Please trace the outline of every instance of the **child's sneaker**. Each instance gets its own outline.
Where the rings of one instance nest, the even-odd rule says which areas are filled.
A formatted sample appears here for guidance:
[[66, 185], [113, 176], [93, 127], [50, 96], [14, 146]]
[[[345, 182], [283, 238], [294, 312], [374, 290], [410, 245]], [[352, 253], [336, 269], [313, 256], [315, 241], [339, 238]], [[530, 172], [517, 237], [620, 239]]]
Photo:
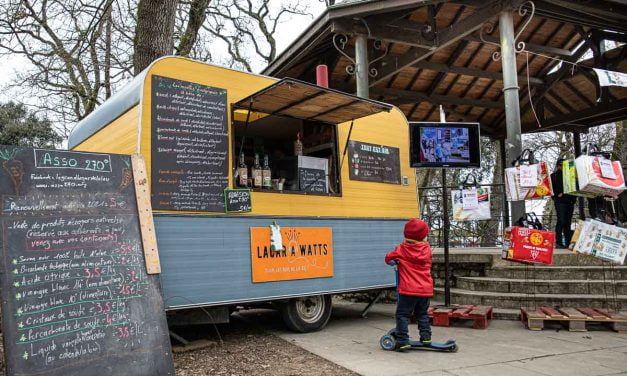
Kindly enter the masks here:
[[432, 343], [432, 341], [430, 337], [421, 337], [420, 340], [421, 344], [425, 346], [430, 346]]
[[394, 350], [395, 351], [400, 352], [404, 352], [412, 347], [411, 346], [409, 343], [396, 343]]

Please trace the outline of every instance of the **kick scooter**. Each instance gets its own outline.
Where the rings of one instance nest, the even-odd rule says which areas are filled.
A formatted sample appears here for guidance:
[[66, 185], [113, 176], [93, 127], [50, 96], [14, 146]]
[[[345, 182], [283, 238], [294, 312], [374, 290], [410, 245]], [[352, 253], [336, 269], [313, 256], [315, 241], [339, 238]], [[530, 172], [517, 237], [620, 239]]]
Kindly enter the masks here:
[[[450, 339], [443, 343], [433, 342], [429, 344], [423, 344], [422, 342], [409, 340], [410, 349], [429, 350], [433, 351], [454, 352], [458, 352], [458, 346], [454, 339]], [[396, 346], [396, 329], [393, 328], [380, 338], [380, 345], [384, 350], [393, 351]], [[399, 280], [398, 271], [398, 261], [394, 261], [389, 264], [395, 267], [397, 292], [398, 292], [398, 284]]]

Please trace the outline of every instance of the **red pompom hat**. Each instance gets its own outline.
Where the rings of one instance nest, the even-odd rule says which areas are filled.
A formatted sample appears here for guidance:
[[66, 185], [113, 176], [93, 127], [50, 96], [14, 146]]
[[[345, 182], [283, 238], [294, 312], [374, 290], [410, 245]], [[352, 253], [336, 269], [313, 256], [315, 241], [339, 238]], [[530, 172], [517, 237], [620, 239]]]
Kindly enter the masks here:
[[425, 240], [429, 233], [429, 229], [428, 226], [425, 222], [421, 220], [416, 218], [411, 218], [405, 225], [404, 230], [404, 234], [405, 238], [417, 241]]

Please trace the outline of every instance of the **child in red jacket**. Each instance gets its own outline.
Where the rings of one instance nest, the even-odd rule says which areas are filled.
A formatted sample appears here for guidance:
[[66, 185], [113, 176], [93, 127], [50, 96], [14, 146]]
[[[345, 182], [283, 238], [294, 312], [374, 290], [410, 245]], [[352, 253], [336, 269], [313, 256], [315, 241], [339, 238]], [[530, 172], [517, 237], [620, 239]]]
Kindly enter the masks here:
[[408, 221], [404, 228], [405, 241], [399, 245], [385, 256], [385, 262], [389, 264], [396, 261], [398, 270], [398, 292], [396, 314], [396, 350], [403, 350], [411, 347], [409, 343], [408, 326], [412, 311], [417, 319], [420, 336], [420, 341], [427, 346], [431, 343], [431, 331], [428, 313], [430, 299], [433, 295], [433, 281], [431, 276], [432, 250], [426, 239], [429, 232], [428, 225], [423, 221], [415, 218]]

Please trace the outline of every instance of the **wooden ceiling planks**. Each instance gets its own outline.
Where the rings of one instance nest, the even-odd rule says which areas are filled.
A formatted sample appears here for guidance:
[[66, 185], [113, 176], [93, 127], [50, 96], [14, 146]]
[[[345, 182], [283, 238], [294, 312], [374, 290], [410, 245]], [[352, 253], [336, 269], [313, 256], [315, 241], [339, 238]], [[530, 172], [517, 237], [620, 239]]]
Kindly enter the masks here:
[[[406, 90], [433, 95], [432, 100], [414, 98], [401, 100], [394, 96], [373, 93], [374, 98], [400, 103], [401, 110], [412, 120], [437, 120], [437, 107], [440, 101], [446, 102], [445, 109], [451, 112], [451, 116], [477, 121], [487, 128], [502, 128], [504, 123], [504, 112], [498, 108], [482, 107], [487, 102], [501, 103], [503, 86], [500, 61], [492, 61], [492, 54], [500, 49], [497, 45], [482, 42], [476, 33], [438, 49], [423, 61], [429, 64], [418, 64], [399, 70], [374, 86], [372, 92], [382, 89]], [[570, 22], [574, 16], [562, 17], [553, 17], [550, 12], [538, 12], [518, 39], [526, 41], [529, 53], [518, 54], [517, 59], [522, 115], [526, 130], [536, 122], [528, 102], [528, 90], [532, 90], [535, 108], [541, 101], [537, 94], [543, 92], [540, 88], [558, 64], [551, 56], [567, 57], [583, 41], [580, 32], [591, 33], [589, 22]], [[539, 110], [548, 118], [576, 113], [596, 106], [596, 91], [593, 73], [587, 76], [567, 74], [562, 83], [557, 83], [547, 92], [546, 107]], [[449, 27], [473, 15], [476, 9], [470, 0], [458, 5], [455, 0], [435, 2], [433, 9], [438, 10], [435, 20], [438, 31], [444, 31]], [[419, 33], [418, 24], [430, 24], [429, 11], [427, 5], [406, 13], [396, 13], [388, 18], [383, 9], [377, 14], [369, 13], [366, 17], [367, 21], [376, 23], [379, 18], [398, 23], [401, 31], [409, 33]], [[315, 66], [316, 59], [320, 61], [319, 55], [339, 55], [331, 44], [332, 33], [322, 44], [311, 48], [309, 55], [301, 51], [299, 64], [293, 64], [293, 72], [302, 76], [303, 71]], [[354, 77], [347, 74], [345, 68], [351, 62], [341, 55], [330, 73], [331, 87], [354, 93]], [[382, 62], [389, 68], [410, 51], [416, 51], [411, 45], [395, 42]], [[627, 98], [627, 89], [611, 87], [608, 91], [617, 99]], [[493, 17], [492, 22], [497, 24], [489, 39], [498, 42], [498, 20]], [[523, 19], [515, 11], [514, 16], [517, 31], [522, 27]], [[625, 61], [612, 69], [627, 72], [627, 56]], [[352, 56], [352, 41], [348, 42], [345, 52]], [[607, 113], [616, 118], [616, 111], [607, 108]], [[546, 1], [538, 0], [535, 5], [540, 9]], [[351, 15], [352, 19], [358, 19], [357, 15]]]

